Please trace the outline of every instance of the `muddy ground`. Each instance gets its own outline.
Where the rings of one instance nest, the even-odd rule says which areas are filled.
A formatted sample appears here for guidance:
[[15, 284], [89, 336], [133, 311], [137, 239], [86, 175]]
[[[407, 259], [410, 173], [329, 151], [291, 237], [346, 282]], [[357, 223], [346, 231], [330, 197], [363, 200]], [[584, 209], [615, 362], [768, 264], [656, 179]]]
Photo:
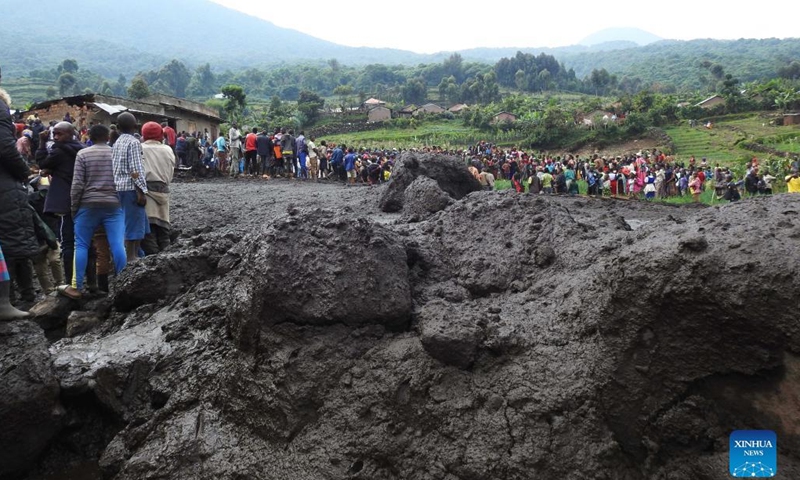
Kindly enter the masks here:
[[[800, 196], [785, 195], [711, 208], [670, 206], [623, 200], [535, 196], [505, 192], [476, 192], [442, 201], [452, 178], [423, 176], [413, 172], [401, 209], [384, 214], [388, 188], [241, 179], [178, 183], [173, 187], [172, 212], [178, 240], [166, 253], [140, 261], [114, 280], [110, 298], [83, 303], [71, 323], [95, 317], [87, 332], [60, 339], [58, 322], [49, 323], [51, 342], [28, 321], [0, 326], [4, 380], [23, 400], [0, 405], [0, 415], [13, 421], [16, 437], [0, 434], [0, 446], [17, 445], [0, 463], [0, 478], [54, 479], [417, 479], [421, 480], [554, 479], [728, 479], [728, 436], [734, 429], [766, 429], [778, 432], [780, 477], [800, 479], [800, 332], [797, 321], [800, 302]], [[19, 430], [39, 432], [20, 442]]]

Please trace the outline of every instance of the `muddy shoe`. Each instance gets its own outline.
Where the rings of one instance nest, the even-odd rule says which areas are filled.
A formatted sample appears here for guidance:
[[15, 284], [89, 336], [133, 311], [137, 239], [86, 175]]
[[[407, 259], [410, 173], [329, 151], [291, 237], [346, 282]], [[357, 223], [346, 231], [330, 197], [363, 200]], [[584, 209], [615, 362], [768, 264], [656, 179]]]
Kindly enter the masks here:
[[82, 293], [78, 290], [69, 285], [63, 285], [56, 288], [59, 295], [75, 300], [78, 300], [82, 298]]

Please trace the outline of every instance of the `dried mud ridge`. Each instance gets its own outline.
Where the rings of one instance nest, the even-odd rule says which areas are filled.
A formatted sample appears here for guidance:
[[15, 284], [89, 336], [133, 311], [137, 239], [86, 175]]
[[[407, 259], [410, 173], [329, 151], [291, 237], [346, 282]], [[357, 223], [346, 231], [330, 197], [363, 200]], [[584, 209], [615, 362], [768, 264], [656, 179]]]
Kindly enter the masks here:
[[577, 198], [544, 198], [505, 192], [477, 192], [452, 159], [405, 157], [392, 186], [375, 189], [281, 183], [183, 184], [173, 193], [182, 234], [166, 254], [139, 262], [114, 283], [109, 299], [87, 305], [69, 320], [80, 325], [81, 314], [101, 321], [87, 332], [49, 344], [32, 321], [0, 325], [3, 385], [0, 478], [15, 478], [214, 479], [585, 479], [728, 479], [727, 436], [737, 428], [777, 430], [780, 472], [782, 478], [800, 478], [800, 332], [797, 325], [800, 302], [800, 196], [783, 195], [711, 208], [681, 208], [632, 202]]

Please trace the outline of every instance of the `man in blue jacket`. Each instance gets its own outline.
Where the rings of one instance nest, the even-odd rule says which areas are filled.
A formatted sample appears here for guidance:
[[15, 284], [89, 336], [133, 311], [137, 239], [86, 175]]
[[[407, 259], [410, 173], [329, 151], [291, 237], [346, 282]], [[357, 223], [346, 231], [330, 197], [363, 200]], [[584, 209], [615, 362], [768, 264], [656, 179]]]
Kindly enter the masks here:
[[344, 158], [344, 150], [342, 150], [346, 147], [343, 143], [342, 145], [337, 145], [332, 152], [330, 160], [330, 164], [333, 169], [335, 174], [340, 180], [345, 181]]

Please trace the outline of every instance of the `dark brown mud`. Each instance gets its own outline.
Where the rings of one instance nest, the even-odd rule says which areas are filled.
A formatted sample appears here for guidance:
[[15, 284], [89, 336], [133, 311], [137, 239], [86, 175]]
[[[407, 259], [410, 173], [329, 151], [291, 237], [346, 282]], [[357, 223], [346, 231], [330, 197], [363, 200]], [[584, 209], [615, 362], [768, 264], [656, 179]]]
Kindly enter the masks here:
[[[71, 478], [57, 473], [73, 469], [87, 478], [140, 479], [417, 479], [421, 480], [554, 479], [728, 479], [727, 437], [735, 428], [776, 430], [780, 446], [779, 471], [782, 478], [800, 478], [800, 326], [800, 196], [781, 195], [712, 208], [677, 207], [622, 200], [532, 196], [510, 192], [476, 192], [442, 203], [440, 195], [402, 196], [404, 213], [381, 213], [381, 200], [389, 189], [278, 181], [221, 181], [175, 184], [173, 199], [177, 243], [161, 256], [146, 258], [114, 281], [110, 301], [101, 306], [101, 323], [86, 333], [56, 341], [38, 361], [59, 384], [59, 423], [34, 457], [1, 474], [13, 478]], [[442, 208], [407, 205], [419, 198], [433, 198]], [[3, 356], [3, 372], [17, 358]], [[43, 334], [32, 331], [15, 334], [34, 338]], [[449, 189], [431, 172], [441, 192]]]

